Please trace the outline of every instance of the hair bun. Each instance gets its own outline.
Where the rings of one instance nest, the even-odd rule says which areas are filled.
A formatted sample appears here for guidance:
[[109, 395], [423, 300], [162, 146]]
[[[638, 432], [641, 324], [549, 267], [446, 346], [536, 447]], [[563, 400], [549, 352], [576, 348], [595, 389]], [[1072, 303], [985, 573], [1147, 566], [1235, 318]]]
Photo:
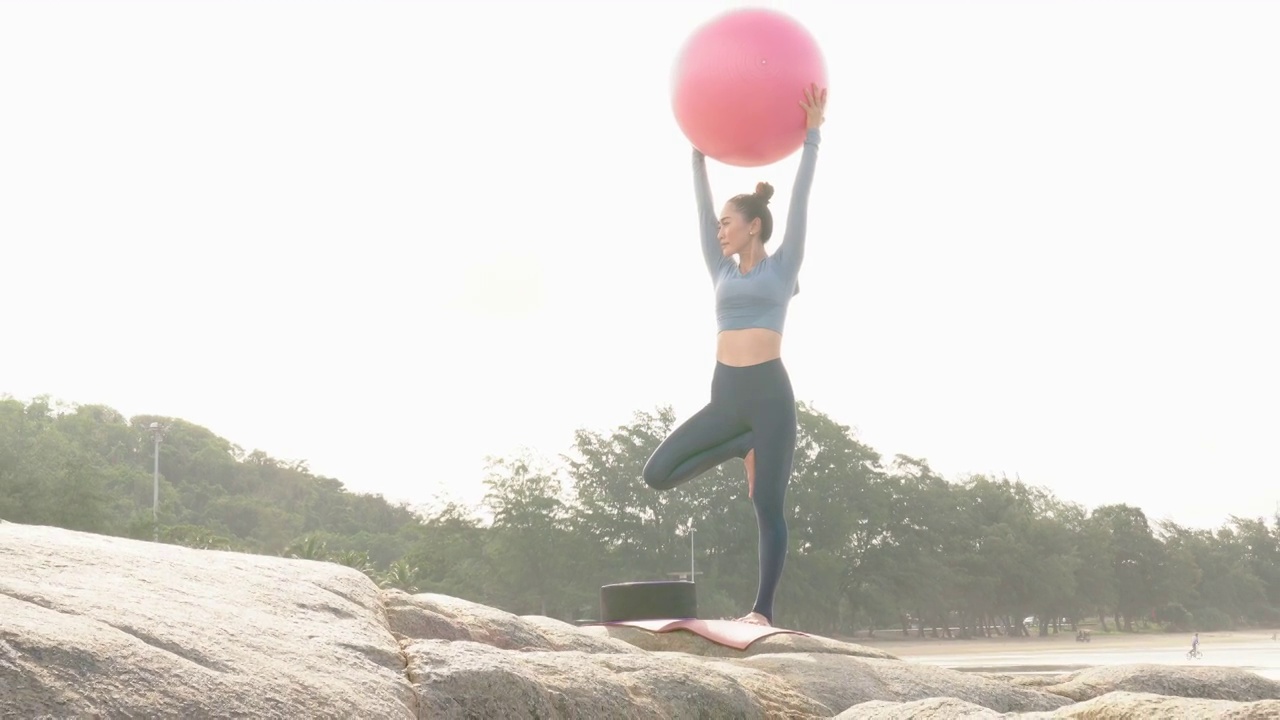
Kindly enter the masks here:
[[773, 195], [774, 193], [774, 189], [768, 182], [758, 182], [754, 194], [767, 204]]

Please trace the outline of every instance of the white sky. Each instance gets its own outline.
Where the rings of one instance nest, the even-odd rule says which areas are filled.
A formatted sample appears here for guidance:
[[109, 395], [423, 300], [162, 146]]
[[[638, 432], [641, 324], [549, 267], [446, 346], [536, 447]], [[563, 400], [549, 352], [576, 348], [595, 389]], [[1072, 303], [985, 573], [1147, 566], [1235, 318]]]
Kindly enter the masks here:
[[[577, 427], [608, 430], [666, 402], [684, 419], [706, 402], [714, 356], [714, 299], [699, 256], [687, 144], [669, 111], [669, 71], [681, 43], [698, 24], [738, 2], [24, 2], [0, 1], [0, 392], [176, 416], [343, 481], [351, 489], [421, 504], [441, 492], [478, 501], [484, 454], [566, 451]], [[1280, 225], [1280, 4], [1258, 2], [774, 2], [812, 30], [827, 58], [831, 96], [811, 205], [802, 293], [792, 302], [783, 354], [799, 397], [847, 425], [878, 452], [920, 455], [951, 479], [967, 472], [1007, 473], [1089, 506], [1124, 501], [1187, 524], [1215, 526], [1230, 514], [1271, 515], [1280, 499], [1277, 246]], [[782, 223], [798, 155], [764, 169], [710, 165], [716, 203], [769, 179]]]

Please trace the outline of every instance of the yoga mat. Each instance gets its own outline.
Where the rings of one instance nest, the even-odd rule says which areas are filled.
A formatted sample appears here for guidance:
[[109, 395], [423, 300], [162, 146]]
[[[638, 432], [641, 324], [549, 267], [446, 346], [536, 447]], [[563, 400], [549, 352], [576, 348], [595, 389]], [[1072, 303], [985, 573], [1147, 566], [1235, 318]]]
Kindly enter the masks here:
[[785, 633], [809, 635], [800, 631], [758, 625], [730, 620], [707, 620], [692, 618], [682, 619], [661, 619], [618, 621], [595, 624], [633, 627], [657, 633], [663, 633], [678, 630], [690, 631], [716, 643], [743, 651], [758, 639], [774, 634]]

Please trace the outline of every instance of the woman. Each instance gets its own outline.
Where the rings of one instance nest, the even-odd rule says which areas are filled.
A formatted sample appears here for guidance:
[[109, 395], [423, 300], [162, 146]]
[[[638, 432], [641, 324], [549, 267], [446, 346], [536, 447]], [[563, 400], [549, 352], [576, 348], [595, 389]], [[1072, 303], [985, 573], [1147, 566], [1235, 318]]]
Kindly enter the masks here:
[[826, 89], [806, 88], [801, 104], [806, 116], [806, 135], [781, 247], [771, 256], [764, 249], [772, 234], [773, 222], [768, 203], [774, 191], [768, 183], [759, 183], [754, 194], [731, 197], [717, 219], [713, 208], [704, 154], [694, 148], [693, 165], [703, 253], [714, 286], [718, 326], [717, 355], [709, 403], [666, 438], [646, 463], [643, 474], [646, 483], [657, 490], [669, 490], [735, 457], [744, 459], [759, 530], [759, 588], [753, 610], [738, 621], [772, 626], [774, 596], [787, 551], [787, 527], [784, 515], [784, 498], [791, 471], [797, 432], [797, 415], [791, 383], [781, 360], [782, 333], [789, 301], [798, 291], [797, 277], [804, 255], [807, 206], [826, 103]]

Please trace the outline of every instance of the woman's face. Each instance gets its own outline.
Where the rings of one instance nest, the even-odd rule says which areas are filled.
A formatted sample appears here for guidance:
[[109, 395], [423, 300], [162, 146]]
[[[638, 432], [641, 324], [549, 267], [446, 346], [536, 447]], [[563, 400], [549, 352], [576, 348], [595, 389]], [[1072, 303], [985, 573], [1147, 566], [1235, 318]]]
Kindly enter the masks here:
[[725, 204], [720, 220], [718, 238], [722, 252], [725, 257], [743, 253], [755, 239], [753, 233], [758, 233], [760, 224], [758, 219], [751, 222], [747, 221], [743, 214], [731, 203]]

